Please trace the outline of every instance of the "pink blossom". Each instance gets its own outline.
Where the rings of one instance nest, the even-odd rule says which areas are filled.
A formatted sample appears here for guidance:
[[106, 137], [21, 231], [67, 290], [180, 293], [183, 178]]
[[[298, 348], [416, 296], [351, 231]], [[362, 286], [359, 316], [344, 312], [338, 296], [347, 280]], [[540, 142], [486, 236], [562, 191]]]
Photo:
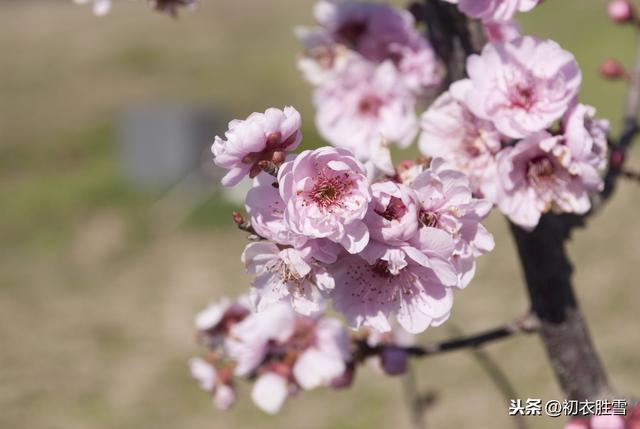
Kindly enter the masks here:
[[356, 61], [359, 55], [345, 46], [340, 44], [336, 44], [329, 34], [322, 28], [316, 28], [296, 27], [295, 31], [297, 38], [303, 43], [305, 50], [298, 60], [298, 67], [307, 81], [313, 85], [321, 85], [331, 81], [339, 77], [352, 61]]
[[508, 21], [490, 21], [484, 23], [485, 34], [486, 34], [489, 42], [509, 42], [522, 36], [522, 30], [520, 24], [514, 20], [510, 20]]
[[[336, 287], [333, 292], [334, 308], [345, 316], [350, 326], [354, 328], [365, 326], [384, 332], [392, 330], [391, 318], [395, 317], [399, 324], [410, 333], [419, 333], [431, 326], [439, 326], [448, 319], [453, 301], [452, 286], [457, 285], [457, 276], [452, 266], [444, 261], [426, 257], [415, 249], [406, 248], [388, 252], [382, 258], [371, 264], [358, 256], [350, 256], [340, 259], [330, 269], [336, 280]], [[436, 230], [437, 244], [441, 251], [451, 254], [453, 247], [452, 239], [446, 234], [439, 235]]]
[[581, 72], [572, 54], [564, 50], [555, 42], [548, 40], [541, 40], [531, 37], [522, 37], [506, 43], [492, 43], [484, 47], [481, 55], [474, 55], [468, 58], [467, 67], [473, 89], [468, 91], [465, 101], [470, 110], [477, 116], [493, 123], [502, 134], [514, 138], [523, 138], [531, 134], [545, 129], [561, 118], [578, 92], [581, 81]]
[[251, 224], [255, 231], [262, 237], [284, 246], [291, 246], [303, 252], [308, 252], [309, 257], [325, 263], [333, 263], [341, 251], [342, 247], [326, 239], [313, 239], [293, 232], [285, 220], [285, 205], [276, 186], [277, 180], [272, 176], [266, 173], [261, 173], [254, 180], [253, 187], [248, 191], [245, 203], [245, 207], [250, 216]]
[[467, 176], [454, 169], [441, 158], [436, 158], [431, 162], [431, 167], [419, 175], [410, 186], [415, 190], [419, 203], [419, 220], [423, 226], [412, 244], [423, 252], [430, 252], [438, 249], [442, 242], [434, 243], [433, 237], [434, 231], [444, 231], [452, 238], [454, 247], [452, 259], [458, 275], [458, 287], [463, 288], [469, 284], [475, 274], [475, 259], [493, 249], [495, 244], [492, 236], [481, 223], [488, 215], [492, 207], [491, 202], [474, 198], [471, 189]]
[[278, 413], [290, 393], [290, 387], [287, 378], [274, 372], [266, 372], [257, 378], [252, 390], [252, 399], [257, 406], [266, 413], [273, 415]]
[[197, 358], [192, 358], [189, 362], [192, 377], [198, 381], [202, 389], [213, 394], [214, 403], [216, 407], [222, 410], [227, 410], [231, 408], [235, 402], [236, 398], [236, 394], [235, 389], [229, 380], [225, 380], [225, 371], [220, 372], [212, 365], [203, 359]]
[[294, 233], [304, 235], [310, 238], [326, 238], [341, 245], [351, 253], [357, 253], [365, 247], [369, 239], [369, 233], [363, 219], [366, 213], [371, 196], [365, 168], [346, 149], [324, 147], [313, 151], [302, 152], [295, 160], [284, 163], [280, 169], [278, 177], [280, 194], [285, 204], [285, 220]]
[[197, 314], [195, 321], [195, 325], [201, 340], [208, 345], [214, 347], [221, 345], [232, 326], [241, 321], [250, 313], [250, 303], [247, 296], [243, 295], [236, 300], [232, 301], [226, 298], [210, 305], [204, 310]]
[[263, 241], [249, 244], [243, 253], [242, 260], [246, 266], [249, 273], [256, 276], [252, 283], [251, 298], [257, 311], [262, 311], [277, 302], [284, 300], [288, 301], [294, 310], [302, 314], [309, 315], [320, 311], [322, 307], [322, 296], [320, 292], [326, 292], [334, 288], [333, 279], [320, 264], [311, 257], [311, 249], [308, 248], [302, 251], [291, 248], [281, 249], [273, 243]]
[[541, 0], [444, 0], [450, 3], [458, 4], [459, 10], [471, 17], [481, 19], [484, 21], [507, 21], [511, 19], [516, 12], [526, 12], [532, 10]]
[[389, 181], [373, 183], [371, 189], [373, 199], [370, 205], [365, 220], [370, 232], [370, 239], [391, 245], [399, 246], [406, 245], [415, 235], [419, 229], [418, 216], [418, 207], [417, 198], [413, 190], [405, 185]]
[[282, 302], [270, 306], [261, 312], [254, 312], [240, 323], [233, 326], [227, 339], [226, 346], [229, 356], [235, 361], [236, 365], [234, 372], [236, 376], [245, 376], [255, 371], [263, 362], [269, 351], [272, 344], [285, 342], [293, 335], [295, 327], [295, 314], [290, 305]]
[[320, 32], [335, 43], [349, 48], [374, 64], [390, 61], [394, 64], [408, 88], [418, 93], [439, 83], [440, 78], [434, 53], [430, 45], [415, 27], [413, 16], [409, 12], [383, 4], [355, 1], [330, 1], [324, 0], [317, 3], [314, 10], [316, 19], [320, 27]]
[[416, 101], [414, 96], [402, 83], [394, 66], [388, 62], [376, 67], [361, 61], [350, 65], [342, 76], [329, 84], [318, 87], [315, 91], [313, 99], [316, 110], [316, 124], [321, 135], [333, 145], [350, 149], [359, 160], [366, 161], [370, 159], [370, 147], [378, 143], [381, 139], [407, 147], [413, 140], [417, 131], [417, 120], [415, 112]]
[[245, 207], [250, 217], [251, 224], [254, 229], [260, 236], [273, 241], [281, 245], [291, 245], [296, 247], [300, 247], [308, 240], [307, 237], [292, 232], [284, 219], [285, 209], [285, 205], [276, 186], [278, 180], [269, 174], [262, 172], [254, 179], [252, 188], [247, 193], [245, 203]]
[[501, 136], [491, 122], [478, 118], [472, 114], [460, 100], [464, 98], [470, 86], [470, 81], [460, 81], [452, 85], [450, 92], [446, 92], [440, 96], [422, 116], [421, 121], [422, 132], [419, 142], [419, 147], [422, 154], [431, 157], [441, 157], [453, 165], [457, 169], [469, 176], [471, 187], [474, 193], [495, 202], [498, 186], [497, 179], [496, 156], [501, 147]]
[[609, 121], [595, 118], [596, 111], [594, 107], [576, 103], [567, 113], [563, 119], [564, 137], [564, 143], [570, 154], [570, 165], [569, 170], [571, 174], [580, 176], [589, 190], [601, 190], [603, 185], [602, 180], [599, 174], [606, 166], [607, 162]]
[[[293, 375], [297, 384], [305, 390], [310, 390], [322, 386], [329, 386], [333, 380], [341, 376], [347, 369], [346, 362], [351, 361], [351, 355], [348, 336], [338, 319], [324, 317], [306, 325], [298, 321], [297, 336], [290, 340], [290, 346], [301, 350], [300, 354], [293, 367]], [[308, 338], [300, 344], [299, 337], [306, 333]]]
[[256, 177], [261, 171], [259, 161], [272, 161], [278, 164], [284, 161], [286, 152], [293, 150], [298, 146], [302, 138], [300, 129], [301, 123], [300, 114], [292, 107], [285, 107], [283, 111], [273, 108], [268, 109], [263, 113], [254, 113], [245, 120], [234, 120], [229, 123], [229, 130], [225, 133], [226, 141], [217, 136], [213, 144], [212, 149], [215, 165], [230, 171], [221, 179], [224, 186], [232, 186], [236, 184], [245, 176]]
[[330, 386], [333, 380], [343, 375], [347, 368], [347, 363], [352, 359], [347, 335], [338, 320], [320, 316], [309, 317], [295, 314], [289, 304], [277, 303], [260, 312], [253, 314], [240, 324], [235, 326], [229, 339], [229, 356], [236, 361], [236, 375], [246, 375], [257, 371], [258, 377], [252, 393], [253, 401], [267, 413], [276, 413], [289, 395], [300, 389], [309, 390], [321, 386]]
[[557, 156], [556, 147], [560, 145], [557, 139], [552, 138], [548, 133], [543, 131], [532, 135], [513, 146], [503, 149], [498, 156], [498, 167], [502, 188], [498, 203], [499, 209], [515, 223], [526, 229], [532, 229], [537, 225], [541, 215], [553, 208], [570, 213], [584, 214], [590, 209], [590, 203], [585, 185], [579, 176], [573, 175], [567, 170], [565, 161]]

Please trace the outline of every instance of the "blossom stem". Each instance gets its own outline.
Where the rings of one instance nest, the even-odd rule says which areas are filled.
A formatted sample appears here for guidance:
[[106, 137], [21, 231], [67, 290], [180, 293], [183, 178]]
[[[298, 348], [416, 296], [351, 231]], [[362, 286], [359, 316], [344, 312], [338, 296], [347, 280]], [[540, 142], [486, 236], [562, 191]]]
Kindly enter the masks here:
[[234, 211], [232, 214], [232, 219], [239, 229], [248, 233], [251, 234], [250, 237], [255, 237], [258, 239], [263, 239], [255, 230], [251, 225], [250, 221], [244, 219], [244, 217], [238, 212]]

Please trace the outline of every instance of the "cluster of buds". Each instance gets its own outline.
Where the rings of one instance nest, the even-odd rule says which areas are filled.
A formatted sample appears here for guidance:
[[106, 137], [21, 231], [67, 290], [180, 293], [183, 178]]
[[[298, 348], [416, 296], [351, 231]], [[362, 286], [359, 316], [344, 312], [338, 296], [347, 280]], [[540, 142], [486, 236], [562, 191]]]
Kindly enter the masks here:
[[[637, 19], [636, 13], [633, 5], [630, 0], [613, 0], [609, 2], [607, 10], [609, 18], [614, 22], [620, 24], [627, 24], [632, 23], [640, 26], [640, 23]], [[601, 75], [605, 78], [611, 80], [629, 79], [629, 75], [626, 69], [618, 60], [611, 58], [607, 58], [602, 62], [599, 70]]]

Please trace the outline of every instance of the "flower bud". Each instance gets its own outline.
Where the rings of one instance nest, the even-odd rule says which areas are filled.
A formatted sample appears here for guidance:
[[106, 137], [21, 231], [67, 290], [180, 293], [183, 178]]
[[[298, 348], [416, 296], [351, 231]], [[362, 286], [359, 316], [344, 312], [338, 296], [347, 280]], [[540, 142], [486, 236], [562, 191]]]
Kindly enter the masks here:
[[604, 77], [608, 79], [620, 79], [626, 77], [627, 73], [623, 66], [616, 60], [611, 58], [609, 58], [604, 60], [601, 64], [600, 69], [600, 74]]
[[353, 383], [354, 378], [355, 374], [355, 366], [353, 362], [349, 362], [346, 369], [343, 374], [333, 379], [330, 384], [332, 388], [337, 389], [342, 389], [349, 388]]
[[394, 347], [384, 347], [381, 352], [381, 364], [383, 369], [387, 374], [392, 376], [404, 374], [407, 370], [408, 364], [408, 355], [405, 349]]
[[614, 22], [619, 23], [626, 23], [632, 21], [634, 18], [634, 10], [632, 5], [629, 0], [614, 0], [609, 3], [608, 8], [608, 15]]

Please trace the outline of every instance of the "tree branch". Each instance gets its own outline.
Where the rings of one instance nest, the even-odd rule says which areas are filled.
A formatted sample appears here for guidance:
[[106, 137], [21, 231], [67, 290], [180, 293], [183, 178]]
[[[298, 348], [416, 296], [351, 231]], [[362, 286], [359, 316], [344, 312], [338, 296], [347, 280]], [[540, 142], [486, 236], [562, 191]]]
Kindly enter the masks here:
[[362, 358], [378, 355], [386, 348], [404, 349], [410, 356], [417, 357], [425, 357], [452, 351], [469, 348], [478, 348], [488, 343], [522, 333], [526, 334], [536, 332], [539, 328], [539, 324], [535, 316], [531, 315], [520, 318], [509, 324], [476, 334], [458, 337], [440, 342], [433, 343], [421, 346], [412, 346], [406, 347], [383, 345], [369, 346], [365, 340], [358, 342], [359, 354]]
[[618, 142], [611, 150], [609, 162], [609, 167], [604, 179], [605, 187], [599, 199], [596, 203], [596, 209], [610, 198], [615, 191], [618, 179], [621, 177], [627, 152], [639, 130], [638, 117], [640, 110], [640, 28], [637, 28], [635, 33], [636, 43], [636, 50], [634, 66], [629, 76], [628, 91], [624, 111], [621, 133]]
[[560, 386], [569, 399], [582, 400], [602, 397], [609, 393], [610, 389], [607, 378], [589, 334], [588, 328], [576, 301], [571, 281], [572, 267], [566, 252], [565, 244], [568, 234], [565, 218], [560, 215], [549, 213], [542, 217], [538, 226], [533, 232], [528, 232], [512, 224], [511, 228], [518, 250], [524, 273], [533, 313], [537, 315], [541, 325], [540, 334], [548, 356]]

